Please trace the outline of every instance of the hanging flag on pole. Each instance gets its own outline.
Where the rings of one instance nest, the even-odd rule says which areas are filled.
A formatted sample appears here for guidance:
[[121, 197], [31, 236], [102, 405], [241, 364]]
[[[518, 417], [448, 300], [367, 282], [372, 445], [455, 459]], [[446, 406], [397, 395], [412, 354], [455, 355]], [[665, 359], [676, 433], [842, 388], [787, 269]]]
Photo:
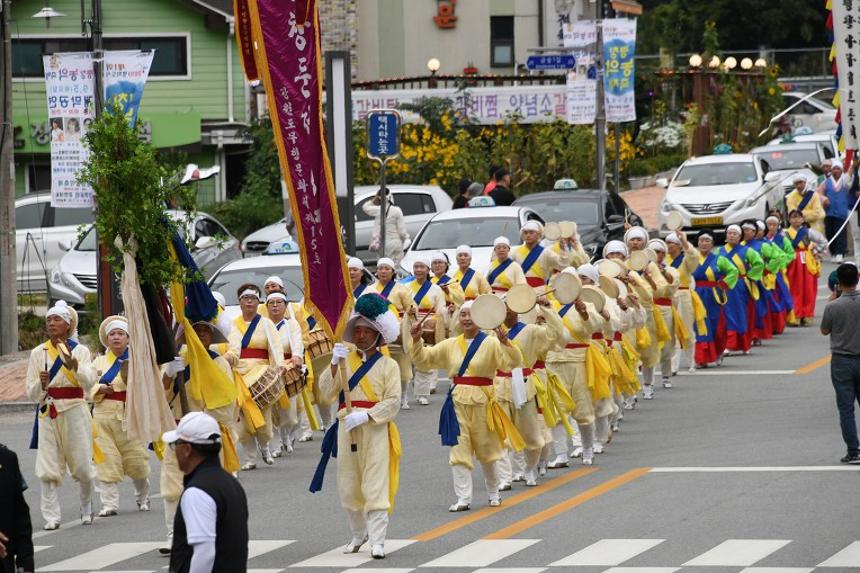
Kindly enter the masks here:
[[837, 134], [840, 150], [847, 153], [858, 148], [860, 141], [860, 74], [860, 62], [856, 56], [860, 47], [860, 35], [856, 32], [860, 24], [860, 5], [856, 2], [845, 0], [830, 0], [827, 6], [831, 11], [827, 19], [829, 31], [828, 36], [832, 36], [832, 46], [830, 54], [837, 89], [832, 103], [837, 109]]
[[322, 71], [317, 0], [247, 0], [250, 17], [256, 68], [265, 87], [281, 169], [288, 189], [291, 208], [303, 263], [305, 305], [313, 311], [317, 320], [330, 336], [340, 338], [354, 302], [350, 291], [334, 187], [324, 135], [322, 117]]

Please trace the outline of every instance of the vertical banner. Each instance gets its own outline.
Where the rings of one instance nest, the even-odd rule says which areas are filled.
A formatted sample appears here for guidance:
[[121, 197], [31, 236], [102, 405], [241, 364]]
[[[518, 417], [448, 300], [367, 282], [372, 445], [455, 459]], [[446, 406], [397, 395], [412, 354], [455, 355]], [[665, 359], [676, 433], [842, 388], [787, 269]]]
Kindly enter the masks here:
[[322, 69], [317, 0], [248, 0], [253, 34], [252, 43], [256, 51], [256, 67], [264, 83], [282, 172], [288, 188], [291, 207], [303, 263], [305, 305], [314, 311], [318, 321], [330, 335], [340, 339], [353, 303], [348, 281], [337, 206], [322, 123]]
[[259, 74], [257, 68], [253, 43], [252, 39], [253, 35], [251, 23], [251, 16], [248, 4], [248, 0], [234, 0], [235, 35], [246, 77], [249, 82], [259, 81]]
[[47, 103], [51, 137], [51, 205], [55, 207], [84, 208], [93, 206], [93, 191], [91, 187], [77, 183], [77, 174], [88, 157], [88, 152], [83, 143], [83, 137], [95, 116], [95, 77], [91, 53], [66, 53], [43, 56], [45, 75]]
[[136, 121], [144, 89], [154, 56], [154, 51], [109, 51], [104, 53], [103, 80], [105, 105], [109, 108], [115, 104], [119, 104], [122, 108], [122, 112], [129, 119], [129, 124], [133, 126]]
[[636, 121], [634, 89], [634, 64], [636, 33], [636, 19], [629, 19], [618, 18], [603, 20], [604, 89], [605, 99], [606, 121], [612, 123], [631, 121]]
[[[831, 0], [833, 37], [833, 48], [838, 88], [834, 103], [837, 107], [844, 140], [844, 149], [857, 149], [860, 141], [860, 83], [860, 23], [860, 3], [855, 0]], [[839, 148], [843, 147], [842, 141]]]
[[576, 65], [574, 71], [568, 74], [566, 89], [566, 108], [567, 122], [571, 124], [589, 125], [595, 123], [596, 111], [596, 77], [595, 56], [597, 45], [597, 26], [593, 20], [580, 20], [573, 23], [564, 25], [564, 46], [570, 49], [576, 60]]

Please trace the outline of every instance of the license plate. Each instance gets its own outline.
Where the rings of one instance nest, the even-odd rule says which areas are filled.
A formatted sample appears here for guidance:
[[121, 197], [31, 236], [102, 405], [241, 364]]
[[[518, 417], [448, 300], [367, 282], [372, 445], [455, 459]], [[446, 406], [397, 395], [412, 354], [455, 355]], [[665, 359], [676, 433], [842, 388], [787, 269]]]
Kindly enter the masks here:
[[713, 216], [711, 217], [692, 217], [691, 222], [692, 226], [700, 226], [723, 225], [723, 218], [720, 216]]

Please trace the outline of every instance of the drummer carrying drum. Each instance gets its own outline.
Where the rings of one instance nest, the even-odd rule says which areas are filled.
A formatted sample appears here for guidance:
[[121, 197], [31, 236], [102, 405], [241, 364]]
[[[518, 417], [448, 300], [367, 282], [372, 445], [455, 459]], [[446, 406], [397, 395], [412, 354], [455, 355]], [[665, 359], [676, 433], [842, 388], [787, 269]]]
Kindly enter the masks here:
[[494, 241], [494, 252], [490, 267], [487, 276], [487, 280], [491, 287], [494, 293], [499, 293], [506, 292], [515, 285], [520, 284], [526, 284], [526, 279], [522, 269], [518, 262], [510, 257], [511, 245], [510, 240], [504, 236], [499, 236]]
[[[419, 257], [413, 264], [414, 280], [408, 283], [412, 293], [413, 303], [409, 313], [411, 321], [415, 324], [420, 324], [425, 341], [432, 345], [445, 338], [448, 322], [448, 311], [443, 290], [430, 280], [430, 262], [428, 257]], [[437, 375], [435, 369], [423, 369], [416, 365], [413, 381], [414, 394], [419, 405], [429, 405], [429, 395], [436, 385]], [[403, 402], [408, 403], [405, 397]]]
[[547, 284], [553, 273], [570, 266], [573, 241], [572, 237], [562, 238], [561, 241], [564, 248], [557, 252], [555, 250], [546, 248], [540, 244], [543, 233], [542, 225], [536, 221], [529, 221], [521, 227], [520, 235], [524, 243], [512, 249], [511, 257], [520, 264], [528, 284], [535, 288], [541, 287]]

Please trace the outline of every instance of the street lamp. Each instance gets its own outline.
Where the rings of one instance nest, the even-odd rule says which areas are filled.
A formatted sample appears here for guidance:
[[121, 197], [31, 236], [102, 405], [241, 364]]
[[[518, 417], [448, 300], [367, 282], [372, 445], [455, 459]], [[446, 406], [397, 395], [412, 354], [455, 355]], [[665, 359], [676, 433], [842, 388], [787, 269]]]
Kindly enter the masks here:
[[429, 59], [426, 65], [432, 76], [433, 76], [437, 73], [441, 66], [440, 60], [434, 57], [434, 58]]
[[731, 70], [735, 68], [737, 65], [737, 61], [735, 57], [729, 56], [724, 62], [724, 66], [727, 70]]
[[719, 67], [721, 62], [719, 56], [715, 55], [711, 58], [711, 59], [708, 64], [709, 68], [715, 69]]
[[742, 69], [746, 70], [750, 70], [753, 66], [753, 62], [750, 58], [746, 57], [742, 59], [740, 64]]
[[50, 18], [62, 17], [66, 15], [55, 10], [49, 6], [45, 6], [35, 14], [30, 17], [36, 19], [45, 19], [46, 27], [50, 27]]
[[763, 58], [757, 58], [754, 64], [756, 66], [754, 67], [763, 68], [767, 67], [767, 61]]
[[697, 54], [692, 54], [689, 59], [689, 63], [690, 67], [697, 68], [701, 66], [703, 62], [701, 55]]

